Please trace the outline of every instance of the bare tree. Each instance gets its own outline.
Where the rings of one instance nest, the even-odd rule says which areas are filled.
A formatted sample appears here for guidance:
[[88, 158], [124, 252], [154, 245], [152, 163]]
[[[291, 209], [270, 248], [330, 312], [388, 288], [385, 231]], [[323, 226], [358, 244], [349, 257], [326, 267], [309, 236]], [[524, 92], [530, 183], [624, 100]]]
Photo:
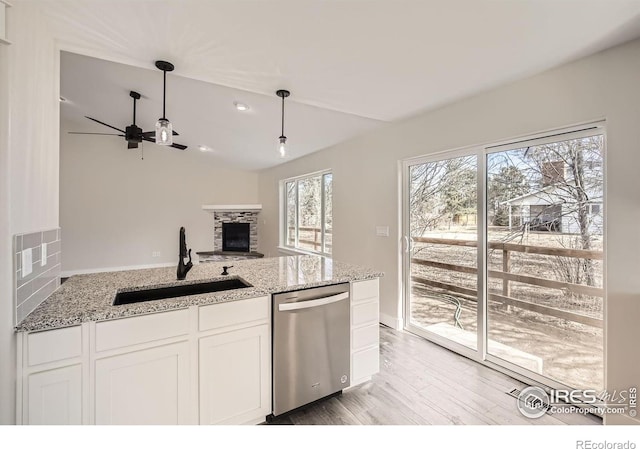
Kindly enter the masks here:
[[[598, 223], [602, 218], [601, 206], [603, 199], [603, 136], [584, 137], [532, 147], [529, 156], [532, 166], [540, 178], [541, 187], [551, 186], [553, 190], [537, 195], [549, 198], [552, 194], [562, 206], [561, 218], [571, 226], [575, 220], [579, 238], [577, 248], [587, 250], [593, 249], [594, 234], [602, 234]], [[571, 281], [579, 281], [582, 277], [587, 285], [595, 286], [595, 274], [592, 259], [576, 259], [579, 266], [571, 270]], [[571, 229], [567, 229], [563, 232], [571, 232]], [[598, 211], [594, 213], [596, 206]]]
[[467, 214], [476, 214], [477, 205], [476, 194], [476, 156], [464, 157], [426, 163], [412, 166], [410, 172], [410, 223], [412, 236], [421, 236], [428, 230], [432, 230], [442, 226], [450, 227], [456, 216]]

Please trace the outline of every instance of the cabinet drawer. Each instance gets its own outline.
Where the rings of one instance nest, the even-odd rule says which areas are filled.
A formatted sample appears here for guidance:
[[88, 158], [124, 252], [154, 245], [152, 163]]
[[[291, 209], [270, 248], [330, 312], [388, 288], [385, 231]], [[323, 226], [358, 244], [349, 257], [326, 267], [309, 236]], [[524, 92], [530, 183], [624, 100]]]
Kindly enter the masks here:
[[352, 350], [358, 350], [370, 346], [379, 344], [379, 327], [378, 323], [373, 325], [368, 325], [363, 327], [357, 328], [352, 331]]
[[379, 349], [377, 346], [372, 348], [356, 352], [352, 356], [352, 380], [357, 382], [360, 379], [371, 376], [379, 371]]
[[269, 315], [269, 296], [260, 297], [210, 305], [200, 307], [199, 312], [199, 331], [202, 331], [257, 321], [268, 321]]
[[188, 334], [189, 330], [188, 309], [172, 311], [102, 322], [96, 324], [96, 352], [139, 344]]
[[81, 356], [82, 348], [81, 326], [75, 326], [66, 328], [46, 331], [33, 333], [28, 334], [27, 339], [28, 355], [27, 359], [29, 367], [41, 364]]
[[369, 299], [378, 298], [379, 294], [379, 282], [377, 278], [372, 280], [355, 282], [352, 285], [352, 302], [356, 302], [363, 301]]
[[369, 323], [378, 323], [379, 321], [378, 317], [379, 311], [378, 301], [372, 301], [366, 303], [354, 305], [352, 307], [352, 325], [356, 326]]

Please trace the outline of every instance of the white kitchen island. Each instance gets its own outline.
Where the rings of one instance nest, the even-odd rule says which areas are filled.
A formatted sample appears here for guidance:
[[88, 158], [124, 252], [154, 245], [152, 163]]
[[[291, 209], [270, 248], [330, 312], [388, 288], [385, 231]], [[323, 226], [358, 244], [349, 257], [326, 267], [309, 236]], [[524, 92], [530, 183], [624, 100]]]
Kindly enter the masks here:
[[[263, 422], [271, 412], [271, 294], [345, 282], [350, 282], [351, 314], [351, 386], [366, 381], [379, 370], [378, 309], [379, 305], [378, 272], [316, 256], [289, 256], [235, 262], [229, 276], [221, 276], [223, 263], [198, 264], [190, 271], [185, 281], [176, 281], [174, 267], [74, 276], [18, 325], [17, 422], [23, 424], [247, 424]], [[241, 278], [253, 287], [113, 306], [114, 295], [118, 292], [233, 278]]]

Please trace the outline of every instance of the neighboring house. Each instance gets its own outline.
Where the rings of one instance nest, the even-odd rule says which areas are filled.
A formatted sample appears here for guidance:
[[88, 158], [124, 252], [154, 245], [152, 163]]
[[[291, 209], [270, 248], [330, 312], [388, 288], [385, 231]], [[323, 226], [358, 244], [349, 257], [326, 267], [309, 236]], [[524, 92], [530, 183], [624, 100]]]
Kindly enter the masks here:
[[[516, 226], [520, 223], [524, 223], [532, 230], [552, 231], [567, 234], [580, 234], [579, 218], [579, 205], [570, 192], [571, 179], [566, 181], [562, 177], [552, 180], [550, 184], [543, 187], [536, 191], [512, 198], [500, 204], [508, 207], [509, 228]], [[589, 225], [589, 233], [597, 235], [603, 233], [602, 189], [599, 187], [586, 190], [589, 201], [584, 205]]]

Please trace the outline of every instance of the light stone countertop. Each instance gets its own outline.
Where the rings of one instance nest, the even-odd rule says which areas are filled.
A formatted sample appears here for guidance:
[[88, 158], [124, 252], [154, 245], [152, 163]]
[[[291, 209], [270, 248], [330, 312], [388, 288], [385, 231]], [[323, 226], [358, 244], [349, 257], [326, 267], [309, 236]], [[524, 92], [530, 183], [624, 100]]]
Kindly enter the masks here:
[[[371, 279], [383, 276], [381, 272], [317, 256], [288, 256], [228, 262], [208, 262], [194, 265], [184, 281], [176, 281], [176, 267], [146, 269], [79, 275], [72, 276], [55, 292], [16, 326], [16, 331], [38, 331], [76, 325], [84, 322], [108, 320], [184, 308], [194, 305], [204, 305], [238, 300], [277, 293], [339, 283]], [[239, 278], [249, 283], [253, 287], [114, 306], [112, 304], [116, 293], [121, 290], [131, 291], [156, 287], [164, 287], [215, 280]], [[224, 265], [233, 265], [228, 276], [220, 276]]]

